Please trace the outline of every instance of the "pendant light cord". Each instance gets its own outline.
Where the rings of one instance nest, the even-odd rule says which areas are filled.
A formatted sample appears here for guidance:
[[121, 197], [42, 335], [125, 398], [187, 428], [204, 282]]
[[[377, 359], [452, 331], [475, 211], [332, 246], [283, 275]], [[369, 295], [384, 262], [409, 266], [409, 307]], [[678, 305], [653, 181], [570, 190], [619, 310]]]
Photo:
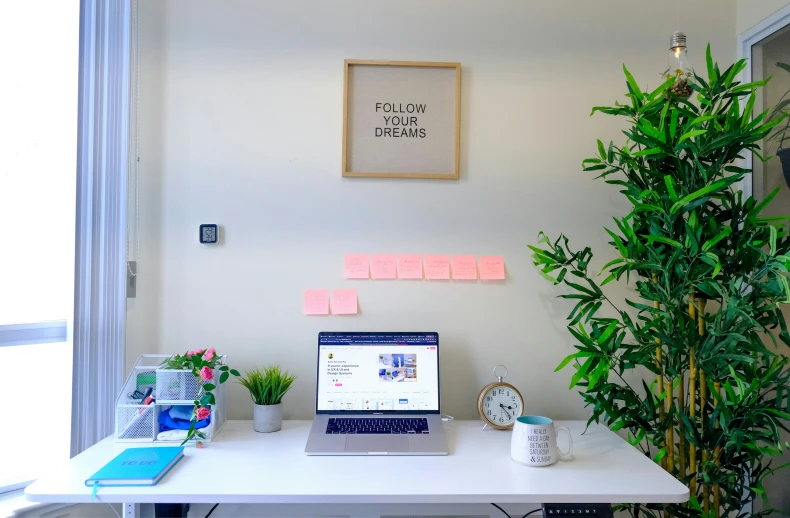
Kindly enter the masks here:
[[676, 0], [676, 31], [680, 31], [679, 21], [680, 1], [681, 0]]

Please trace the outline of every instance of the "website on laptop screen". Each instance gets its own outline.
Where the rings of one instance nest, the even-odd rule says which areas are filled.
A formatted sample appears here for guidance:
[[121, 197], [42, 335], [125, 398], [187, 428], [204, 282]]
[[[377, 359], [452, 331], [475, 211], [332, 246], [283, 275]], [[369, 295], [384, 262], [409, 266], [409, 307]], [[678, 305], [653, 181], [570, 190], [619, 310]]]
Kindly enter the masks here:
[[320, 333], [319, 338], [319, 350], [317, 396], [317, 412], [337, 412], [342, 411], [375, 412], [402, 411], [420, 413], [438, 413], [439, 404], [438, 336], [434, 333], [413, 334], [383, 333]]

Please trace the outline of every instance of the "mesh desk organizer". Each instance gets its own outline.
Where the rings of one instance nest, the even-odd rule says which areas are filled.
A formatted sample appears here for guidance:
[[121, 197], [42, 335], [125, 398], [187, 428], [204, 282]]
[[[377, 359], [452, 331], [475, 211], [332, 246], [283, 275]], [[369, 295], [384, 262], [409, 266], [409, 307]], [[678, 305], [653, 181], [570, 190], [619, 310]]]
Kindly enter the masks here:
[[[176, 404], [194, 407], [194, 401], [200, 399], [205, 393], [203, 389], [204, 382], [188, 370], [173, 370], [160, 368], [160, 364], [170, 356], [147, 354], [138, 358], [116, 400], [115, 427], [115, 442], [140, 442], [181, 443], [184, 439], [157, 440], [160, 429], [159, 416]], [[225, 413], [225, 384], [219, 384], [220, 371], [214, 369], [214, 380], [207, 382], [216, 386], [212, 391], [215, 397], [215, 404], [207, 406], [211, 409], [210, 423], [207, 427], [200, 429], [207, 437], [201, 441], [209, 442], [214, 438], [226, 420]], [[153, 403], [146, 405], [141, 404], [141, 394], [145, 394], [148, 388], [152, 388]], [[225, 364], [225, 358], [221, 357], [220, 364]]]

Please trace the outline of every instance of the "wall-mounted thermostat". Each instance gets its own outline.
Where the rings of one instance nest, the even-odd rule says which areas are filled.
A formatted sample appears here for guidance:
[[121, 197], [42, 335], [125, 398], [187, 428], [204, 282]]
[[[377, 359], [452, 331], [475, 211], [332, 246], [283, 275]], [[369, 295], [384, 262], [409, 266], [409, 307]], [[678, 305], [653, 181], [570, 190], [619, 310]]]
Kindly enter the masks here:
[[218, 241], [218, 224], [201, 224], [199, 228], [199, 239], [200, 243], [205, 244], [216, 244]]

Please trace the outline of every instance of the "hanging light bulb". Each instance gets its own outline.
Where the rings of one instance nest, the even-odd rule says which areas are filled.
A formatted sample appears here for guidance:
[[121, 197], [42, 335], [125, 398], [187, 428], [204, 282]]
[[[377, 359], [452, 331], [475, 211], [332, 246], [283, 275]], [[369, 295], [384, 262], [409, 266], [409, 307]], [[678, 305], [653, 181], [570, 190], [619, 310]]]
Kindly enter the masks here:
[[670, 93], [674, 96], [681, 99], [687, 99], [692, 93], [690, 82], [693, 75], [693, 69], [687, 52], [686, 39], [686, 35], [682, 32], [678, 31], [672, 34], [670, 41], [670, 47], [668, 53], [668, 67], [665, 74], [667, 78], [671, 77], [676, 78], [670, 88]]

